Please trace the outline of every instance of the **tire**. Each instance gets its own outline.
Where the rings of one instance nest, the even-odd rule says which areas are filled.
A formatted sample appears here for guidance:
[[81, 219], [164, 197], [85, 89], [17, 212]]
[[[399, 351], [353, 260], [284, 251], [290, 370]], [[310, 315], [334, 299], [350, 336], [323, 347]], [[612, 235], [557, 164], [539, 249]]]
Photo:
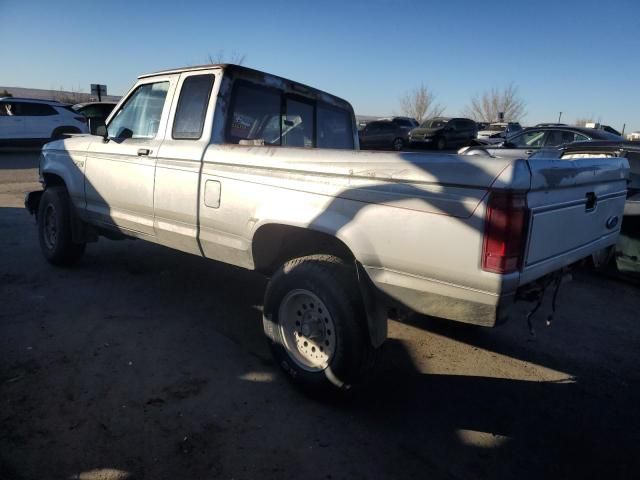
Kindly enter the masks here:
[[335, 257], [326, 255], [315, 255], [291, 260], [281, 267], [272, 278], [265, 293], [263, 324], [271, 351], [277, 363], [295, 385], [315, 395], [344, 393], [363, 380], [373, 364], [374, 351], [369, 340], [367, 321], [354, 267], [345, 264]]
[[58, 266], [68, 266], [77, 262], [82, 256], [85, 250], [86, 243], [73, 243], [71, 229], [71, 206], [69, 196], [64, 187], [52, 187], [46, 189], [41, 198], [38, 211], [38, 233], [41, 250], [47, 261]]
[[392, 147], [394, 151], [401, 151], [404, 149], [405, 145], [405, 143], [403, 139], [399, 137], [393, 140]]
[[440, 151], [445, 149], [446, 147], [446, 139], [443, 137], [439, 137], [436, 141], [436, 149]]

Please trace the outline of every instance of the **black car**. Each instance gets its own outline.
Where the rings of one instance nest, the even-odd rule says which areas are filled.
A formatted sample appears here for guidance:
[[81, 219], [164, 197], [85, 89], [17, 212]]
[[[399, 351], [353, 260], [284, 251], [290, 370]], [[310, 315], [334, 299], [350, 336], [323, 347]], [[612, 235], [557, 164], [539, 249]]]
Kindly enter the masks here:
[[114, 102], [91, 102], [87, 103], [76, 104], [71, 107], [75, 112], [80, 113], [86, 117], [92, 134], [95, 134], [98, 127], [105, 124], [106, 119], [117, 104]]
[[513, 158], [527, 158], [540, 149], [557, 147], [576, 142], [597, 140], [624, 141], [622, 137], [600, 129], [565, 126], [547, 126], [543, 127], [533, 127], [527, 128], [507, 138], [503, 143], [494, 145], [479, 145], [470, 147], [458, 152], [466, 155], [484, 155]]
[[433, 147], [439, 150], [467, 145], [477, 136], [478, 128], [475, 121], [465, 118], [455, 118], [437, 117], [425, 121], [421, 125], [410, 132], [409, 139], [410, 145], [414, 147], [426, 146]]
[[398, 126], [411, 128], [415, 128], [419, 126], [419, 122], [413, 118], [409, 117], [395, 116], [397, 117], [385, 118], [379, 120], [389, 120], [397, 124]]
[[412, 127], [399, 125], [396, 121], [390, 120], [379, 120], [368, 123], [363, 129], [359, 131], [360, 145], [361, 149], [392, 149], [398, 151], [402, 150], [407, 144], [408, 134]]

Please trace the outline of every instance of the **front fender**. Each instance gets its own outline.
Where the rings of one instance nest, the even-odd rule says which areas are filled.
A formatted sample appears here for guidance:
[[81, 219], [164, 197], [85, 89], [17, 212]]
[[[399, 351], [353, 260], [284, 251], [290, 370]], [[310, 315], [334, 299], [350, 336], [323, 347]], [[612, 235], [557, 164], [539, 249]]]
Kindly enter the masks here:
[[54, 141], [46, 144], [42, 151], [40, 163], [40, 175], [45, 187], [49, 183], [47, 179], [53, 177], [58, 177], [64, 184], [74, 205], [79, 209], [83, 210], [85, 207], [85, 198], [84, 191], [86, 152], [90, 143], [90, 138], [86, 137], [76, 137], [63, 140]]

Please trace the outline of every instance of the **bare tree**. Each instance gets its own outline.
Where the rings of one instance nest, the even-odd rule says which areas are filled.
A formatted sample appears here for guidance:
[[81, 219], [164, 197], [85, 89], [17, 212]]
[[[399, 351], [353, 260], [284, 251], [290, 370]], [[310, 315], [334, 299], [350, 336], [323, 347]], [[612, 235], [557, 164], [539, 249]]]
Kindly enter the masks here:
[[410, 91], [406, 92], [400, 100], [400, 107], [403, 115], [414, 118], [421, 124], [425, 119], [442, 115], [446, 107], [436, 104], [436, 95], [422, 83], [420, 86]]
[[228, 56], [226, 55], [224, 50], [220, 50], [214, 55], [208, 53], [208, 59], [210, 64], [220, 64], [229, 63], [239, 65], [243, 65], [246, 59], [246, 54], [240, 54], [234, 51]]
[[499, 121], [499, 112], [504, 112], [504, 121], [520, 121], [525, 114], [525, 103], [519, 95], [517, 86], [512, 84], [501, 90], [494, 88], [489, 91], [484, 92], [482, 95], [472, 98], [471, 103], [465, 111], [465, 115], [477, 121], [490, 122], [495, 122]]

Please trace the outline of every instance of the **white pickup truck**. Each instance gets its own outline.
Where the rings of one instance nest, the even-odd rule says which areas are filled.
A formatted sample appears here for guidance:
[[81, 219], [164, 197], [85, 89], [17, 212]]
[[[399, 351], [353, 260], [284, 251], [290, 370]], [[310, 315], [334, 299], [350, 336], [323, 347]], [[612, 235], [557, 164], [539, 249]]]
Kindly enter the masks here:
[[271, 278], [264, 299], [264, 329], [278, 363], [297, 384], [313, 389], [345, 389], [364, 377], [373, 354], [386, 338], [388, 312], [399, 307], [460, 322], [491, 326], [505, 319], [519, 293], [594, 252], [615, 244], [625, 203], [627, 159], [526, 160], [437, 154], [360, 152], [353, 108], [342, 99], [286, 79], [235, 65], [206, 65], [142, 75], [109, 116], [98, 135], [80, 135], [46, 144], [42, 151], [39, 176], [45, 190], [28, 194], [24, 204], [37, 217], [40, 245], [45, 257], [53, 264], [67, 265], [79, 260], [87, 243], [101, 237], [144, 239], [199, 256], [259, 271]]

